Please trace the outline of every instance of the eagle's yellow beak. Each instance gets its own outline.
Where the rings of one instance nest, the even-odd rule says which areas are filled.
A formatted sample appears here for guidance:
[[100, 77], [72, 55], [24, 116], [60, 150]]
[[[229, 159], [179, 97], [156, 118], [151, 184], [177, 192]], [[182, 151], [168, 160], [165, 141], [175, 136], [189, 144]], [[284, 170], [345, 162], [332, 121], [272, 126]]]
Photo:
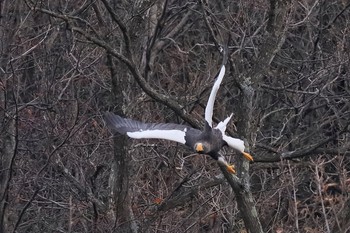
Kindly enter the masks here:
[[202, 152], [204, 151], [203, 144], [201, 143], [197, 143], [195, 148], [196, 152], [199, 152], [197, 153]]

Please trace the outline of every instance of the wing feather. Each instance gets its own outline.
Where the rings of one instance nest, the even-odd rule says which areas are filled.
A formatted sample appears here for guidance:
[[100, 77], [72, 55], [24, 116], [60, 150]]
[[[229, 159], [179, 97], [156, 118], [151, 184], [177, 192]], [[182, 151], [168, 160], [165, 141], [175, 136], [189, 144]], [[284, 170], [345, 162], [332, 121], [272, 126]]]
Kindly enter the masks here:
[[230, 147], [239, 151], [240, 152], [244, 152], [245, 146], [244, 147], [244, 142], [243, 140], [231, 137], [224, 134], [223, 135], [223, 139], [228, 145]]
[[223, 79], [225, 72], [225, 65], [222, 65], [221, 69], [214, 84], [209, 97], [205, 111], [205, 119], [208, 123], [211, 128], [212, 126], [212, 121], [213, 111], [215, 99], [221, 83]]
[[192, 138], [199, 134], [200, 131], [184, 125], [169, 123], [159, 123], [161, 124], [153, 123], [145, 123], [127, 118], [123, 118], [107, 111], [104, 115], [104, 119], [108, 127], [115, 133], [125, 134], [132, 138], [139, 139], [145, 138], [152, 139], [162, 139], [169, 140], [177, 142], [188, 145], [188, 142], [186, 142], [186, 137]]
[[205, 111], [205, 119], [208, 123], [211, 128], [212, 126], [212, 120], [214, 104], [216, 96], [217, 93], [222, 81], [225, 74], [225, 69], [226, 71], [225, 64], [227, 63], [228, 57], [228, 48], [226, 44], [223, 49], [223, 59], [221, 68], [216, 80], [214, 84], [208, 100], [208, 102]]
[[232, 118], [233, 114], [230, 115], [230, 116], [225, 119], [225, 120], [220, 122], [215, 128], [218, 129], [224, 134], [226, 130], [226, 127], [231, 118]]

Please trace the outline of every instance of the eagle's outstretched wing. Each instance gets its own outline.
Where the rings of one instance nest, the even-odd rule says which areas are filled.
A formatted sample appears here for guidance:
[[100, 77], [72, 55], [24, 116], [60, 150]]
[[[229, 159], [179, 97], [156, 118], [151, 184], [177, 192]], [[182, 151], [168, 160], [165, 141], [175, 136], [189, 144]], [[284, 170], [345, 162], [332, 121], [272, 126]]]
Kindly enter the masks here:
[[176, 124], [170, 123], [145, 123], [127, 118], [123, 118], [110, 112], [106, 112], [104, 115], [104, 119], [108, 127], [115, 133], [125, 134], [132, 138], [139, 139], [145, 138], [152, 139], [162, 139], [169, 140], [184, 144], [193, 147], [193, 142], [196, 138], [196, 137], [202, 132], [198, 130], [185, 125]]

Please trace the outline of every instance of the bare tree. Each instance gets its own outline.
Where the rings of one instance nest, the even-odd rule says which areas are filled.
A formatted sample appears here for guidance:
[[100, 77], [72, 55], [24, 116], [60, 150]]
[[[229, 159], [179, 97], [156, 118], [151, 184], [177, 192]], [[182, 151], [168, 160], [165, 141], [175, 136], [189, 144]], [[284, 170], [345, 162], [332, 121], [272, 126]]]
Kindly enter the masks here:
[[[1, 76], [0, 91], [1, 95], [0, 232], [7, 232], [292, 232], [347, 232], [349, 228], [347, 221], [349, 196], [349, 101], [350, 97], [349, 70], [349, 2], [336, 0], [288, 1], [275, 0], [255, 1], [96, 1], [26, 1], [1, 1]], [[222, 150], [228, 160], [236, 165], [237, 176], [228, 174], [208, 157], [196, 155], [173, 143], [153, 140], [130, 140], [120, 136], [112, 137], [103, 124], [100, 113], [107, 110], [146, 122], [173, 122], [201, 127], [205, 104], [221, 60], [218, 47], [225, 44], [229, 46], [230, 55], [226, 74], [215, 104], [215, 123], [234, 112], [233, 121], [228, 127], [229, 135], [243, 139], [256, 162], [250, 164], [230, 150]]]

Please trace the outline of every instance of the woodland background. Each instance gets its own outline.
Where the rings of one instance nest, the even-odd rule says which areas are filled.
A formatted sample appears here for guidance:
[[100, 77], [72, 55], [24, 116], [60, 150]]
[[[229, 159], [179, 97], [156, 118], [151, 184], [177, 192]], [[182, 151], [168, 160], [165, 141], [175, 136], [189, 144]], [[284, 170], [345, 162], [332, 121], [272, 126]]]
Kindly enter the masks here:
[[[1, 0], [0, 5], [0, 157], [0, 232], [254, 232], [350, 232], [350, 150], [349, 126], [350, 120], [350, 2], [346, 0], [295, 0], [199, 1], [149, 0], [126, 1], [98, 0], [59, 0], [55, 1]], [[218, 48], [227, 43], [230, 54], [225, 77], [217, 97], [214, 114], [216, 123], [234, 112], [233, 120], [227, 128], [231, 135], [244, 139], [256, 162], [250, 164], [229, 148], [223, 152], [229, 161], [236, 164], [237, 176], [227, 176], [211, 158], [191, 153], [188, 149], [175, 143], [155, 140], [131, 140], [121, 136], [113, 137], [105, 127], [101, 115], [103, 111], [111, 111], [145, 122], [173, 122], [199, 127], [203, 122], [205, 105], [222, 58]]]

